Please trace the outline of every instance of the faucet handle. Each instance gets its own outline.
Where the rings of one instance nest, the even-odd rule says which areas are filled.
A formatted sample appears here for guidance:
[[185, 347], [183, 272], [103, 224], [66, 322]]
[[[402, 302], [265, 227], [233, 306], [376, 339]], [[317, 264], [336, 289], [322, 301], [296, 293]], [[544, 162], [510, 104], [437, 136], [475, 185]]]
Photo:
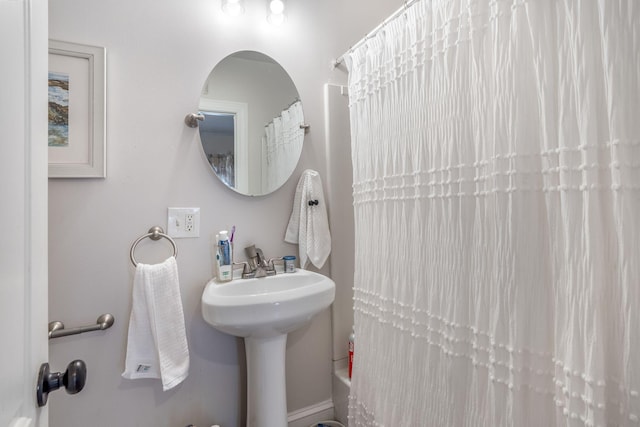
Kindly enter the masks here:
[[276, 262], [280, 263], [280, 261], [283, 265], [284, 267], [284, 258], [282, 257], [277, 257], [273, 258], [270, 258], [267, 262], [267, 266], [275, 275], [276, 271], [275, 264]]
[[271, 258], [266, 262], [269, 264], [273, 266], [274, 266], [275, 262], [282, 262], [283, 266], [284, 264], [284, 258], [282, 257], [273, 257], [275, 258]]
[[233, 262], [233, 266], [243, 266], [242, 277], [243, 278], [251, 278], [255, 276], [255, 271], [251, 271], [251, 269], [249, 263], [245, 261], [241, 261], [243, 262]]
[[255, 245], [250, 245], [250, 246], [244, 248], [246, 254], [249, 265], [249, 269], [252, 271], [256, 270], [258, 266], [259, 262], [258, 261], [258, 254]]
[[248, 259], [251, 259], [256, 257], [257, 256], [258, 256], [256, 247], [254, 246], [256, 245], [251, 245], [247, 247], [245, 247], [245, 253]]

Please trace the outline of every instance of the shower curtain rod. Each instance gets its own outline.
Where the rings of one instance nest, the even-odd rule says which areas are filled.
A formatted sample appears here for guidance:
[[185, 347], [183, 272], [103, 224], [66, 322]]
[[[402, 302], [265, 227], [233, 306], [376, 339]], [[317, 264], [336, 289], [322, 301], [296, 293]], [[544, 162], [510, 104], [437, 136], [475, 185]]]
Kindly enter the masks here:
[[409, 6], [421, 0], [405, 0], [402, 6], [371, 31], [364, 37], [349, 48], [346, 52], [336, 59], [334, 59], [332, 64], [334, 68], [338, 67], [341, 63], [343, 63], [346, 56], [355, 49], [368, 40], [373, 37], [384, 27], [391, 21], [407, 10]]
[[[283, 108], [282, 112], [283, 111], [287, 110], [290, 108], [296, 103], [301, 101], [299, 97], [297, 97], [290, 103], [289, 103], [287, 107]], [[274, 119], [272, 119], [263, 126], [266, 127], [273, 123]], [[302, 124], [301, 127], [302, 129]]]

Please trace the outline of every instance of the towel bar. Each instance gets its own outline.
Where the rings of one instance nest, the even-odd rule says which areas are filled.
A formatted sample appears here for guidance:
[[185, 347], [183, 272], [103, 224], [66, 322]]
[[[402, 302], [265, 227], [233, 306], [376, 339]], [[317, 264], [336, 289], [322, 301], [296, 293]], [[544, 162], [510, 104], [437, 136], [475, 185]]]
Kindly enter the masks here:
[[49, 331], [48, 334], [49, 339], [78, 334], [86, 332], [109, 329], [113, 325], [115, 320], [113, 315], [106, 313], [97, 318], [96, 324], [92, 325], [66, 329], [63, 323], [59, 321], [50, 322], [48, 326]]
[[135, 249], [140, 241], [147, 237], [155, 241], [159, 240], [160, 238], [164, 238], [168, 240], [171, 244], [174, 252], [173, 256], [177, 258], [177, 247], [175, 241], [171, 237], [164, 233], [163, 229], [159, 226], [155, 226], [150, 228], [147, 234], [144, 235], [135, 240], [131, 247], [130, 254], [130, 258], [134, 266], [138, 265], [135, 259], [134, 255]]

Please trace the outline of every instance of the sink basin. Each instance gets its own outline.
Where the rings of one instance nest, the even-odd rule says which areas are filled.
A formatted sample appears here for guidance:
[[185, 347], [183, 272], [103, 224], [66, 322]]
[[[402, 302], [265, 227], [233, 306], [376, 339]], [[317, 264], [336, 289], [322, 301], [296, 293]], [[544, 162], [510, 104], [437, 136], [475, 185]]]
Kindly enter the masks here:
[[265, 337], [288, 333], [302, 326], [316, 314], [330, 306], [335, 297], [335, 285], [332, 280], [320, 274], [305, 270], [298, 270], [294, 273], [285, 273], [263, 278], [239, 279], [229, 282], [221, 283], [213, 279], [207, 284], [202, 297], [202, 311], [205, 321], [215, 328], [225, 333], [240, 337]]
[[207, 283], [202, 296], [202, 313], [206, 322], [221, 332], [244, 338], [246, 351], [247, 373], [247, 427], [288, 427], [286, 400], [285, 359], [287, 334], [309, 322], [314, 315], [330, 306], [335, 296], [335, 283], [330, 279], [317, 273], [305, 270], [298, 270], [294, 273], [285, 273], [263, 278], [239, 279], [223, 283], [214, 279]]

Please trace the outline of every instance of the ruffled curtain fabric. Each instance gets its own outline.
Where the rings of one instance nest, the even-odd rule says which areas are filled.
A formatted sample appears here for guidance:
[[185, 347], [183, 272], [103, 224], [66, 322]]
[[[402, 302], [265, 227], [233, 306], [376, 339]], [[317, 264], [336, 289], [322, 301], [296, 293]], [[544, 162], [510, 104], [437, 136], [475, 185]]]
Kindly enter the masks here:
[[215, 154], [208, 154], [208, 160], [216, 174], [227, 186], [234, 188], [235, 186], [235, 157], [233, 151], [228, 153], [222, 154], [219, 153]]
[[421, 0], [411, 6], [348, 56], [354, 185], [356, 253], [354, 296], [356, 351], [349, 410], [350, 426], [412, 427], [417, 426], [640, 426], [640, 2], [633, 0], [545, 1]]
[[301, 101], [297, 101], [282, 112], [280, 116], [274, 118], [265, 128], [265, 132], [262, 141], [262, 193], [267, 194], [279, 188], [289, 177], [297, 164], [302, 148], [304, 137], [304, 129], [300, 127], [304, 122], [303, 110]]

